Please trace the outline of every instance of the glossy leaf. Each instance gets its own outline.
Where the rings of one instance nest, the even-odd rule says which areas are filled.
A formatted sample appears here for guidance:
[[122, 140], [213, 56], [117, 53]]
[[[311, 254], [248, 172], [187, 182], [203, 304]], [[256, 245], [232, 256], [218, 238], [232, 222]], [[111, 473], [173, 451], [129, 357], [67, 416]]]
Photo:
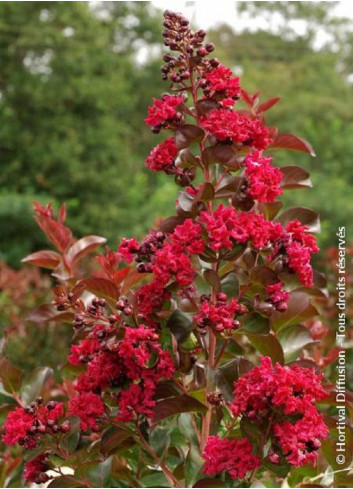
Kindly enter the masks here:
[[215, 145], [205, 149], [202, 156], [204, 163], [208, 165], [216, 163], [220, 163], [230, 168], [235, 170], [240, 168], [240, 163], [238, 160], [237, 154], [230, 146], [224, 145]]
[[48, 367], [39, 367], [35, 369], [24, 378], [20, 391], [20, 396], [23, 402], [27, 405], [34, 401], [37, 397], [41, 395], [46, 383], [53, 377], [53, 370]]
[[28, 263], [40, 267], [51, 269], [55, 269], [59, 265], [61, 257], [59, 253], [49, 250], [43, 250], [31, 254], [20, 260], [24, 263]]
[[303, 152], [308, 153], [312, 156], [316, 156], [314, 151], [311, 145], [305, 140], [297, 136], [291, 134], [285, 133], [278, 133], [273, 142], [269, 147], [269, 149], [284, 149]]
[[196, 141], [201, 141], [204, 135], [204, 131], [200, 127], [193, 125], [189, 124], [185, 124], [177, 129], [175, 132], [174, 140], [175, 138], [175, 143], [178, 149], [182, 149], [186, 148]]
[[80, 281], [79, 284], [84, 285], [86, 289], [102, 298], [113, 299], [117, 299], [119, 295], [119, 288], [112, 282], [106, 279], [102, 278], [88, 278]]
[[277, 331], [287, 325], [291, 325], [300, 323], [317, 315], [318, 315], [318, 311], [311, 303], [311, 296], [306, 291], [296, 290], [291, 292], [289, 297], [287, 310], [284, 312], [275, 312], [271, 317], [271, 323], [274, 330]]
[[291, 165], [292, 166], [281, 167], [280, 169], [283, 174], [283, 178], [280, 186], [284, 189], [309, 188], [313, 187], [310, 178], [310, 173], [305, 169], [299, 166]]
[[260, 202], [258, 205], [259, 210], [264, 216], [267, 220], [273, 220], [278, 214], [283, 205], [283, 203], [279, 201], [275, 202], [267, 203]]
[[281, 328], [277, 335], [278, 340], [282, 346], [284, 353], [286, 361], [291, 361], [295, 360], [299, 352], [304, 348], [312, 344], [316, 343], [312, 338], [309, 330], [305, 326], [298, 324], [292, 324]]
[[262, 335], [264, 334], [252, 334], [248, 333], [246, 335], [249, 339], [251, 343], [256, 349], [260, 353], [267, 356], [271, 357], [274, 362], [284, 363], [284, 353], [281, 344], [276, 337], [272, 334]]
[[101, 441], [100, 448], [101, 453], [105, 456], [108, 456], [118, 451], [122, 443], [123, 442], [132, 436], [133, 432], [129, 429], [121, 427], [112, 426], [106, 430], [103, 434]]
[[320, 233], [320, 218], [318, 213], [308, 208], [302, 207], [295, 207], [286, 210], [276, 219], [284, 225], [285, 225], [294, 220], [297, 219], [304, 225], [308, 227], [308, 231], [315, 233]]
[[246, 332], [244, 333], [261, 334], [265, 334], [269, 333], [270, 329], [270, 324], [269, 319], [257, 313], [246, 314], [242, 319], [242, 327], [239, 333]]
[[160, 230], [166, 233], [171, 233], [174, 231], [175, 227], [181, 224], [185, 221], [185, 218], [180, 216], [172, 216], [163, 220], [159, 226]]
[[154, 416], [151, 423], [155, 424], [164, 419], [177, 414], [188, 412], [197, 412], [204, 413], [207, 411], [207, 407], [203, 404], [193, 397], [184, 394], [171, 398], [165, 399], [157, 402], [154, 412]]
[[239, 281], [236, 274], [234, 273], [229, 273], [221, 280], [222, 291], [227, 294], [228, 297], [237, 297], [239, 293]]
[[189, 317], [184, 314], [179, 310], [175, 310], [169, 318], [166, 325], [172, 332], [175, 337], [179, 343], [183, 343], [187, 339], [191, 332], [193, 328], [193, 324]]
[[106, 239], [102, 237], [98, 236], [90, 235], [92, 236], [87, 236], [77, 241], [68, 249], [67, 254], [68, 262], [73, 263], [77, 262], [80, 260], [86, 255], [98, 247], [106, 243]]
[[244, 358], [238, 357], [213, 370], [210, 371], [210, 374], [215, 387], [219, 389], [227, 400], [231, 400], [233, 398], [234, 382], [241, 376], [245, 373], [249, 371], [253, 368], [253, 364]]
[[250, 270], [249, 275], [249, 279], [251, 284], [255, 283], [256, 284], [261, 284], [262, 286], [266, 286], [272, 284], [277, 283], [278, 279], [277, 275], [273, 270], [266, 266], [262, 265], [254, 267]]
[[221, 291], [221, 282], [219, 276], [215, 270], [211, 269], [206, 269], [203, 274], [205, 279], [217, 293]]
[[56, 477], [49, 483], [48, 487], [51, 488], [80, 488], [87, 487], [87, 484], [86, 484], [75, 477], [71, 475], [64, 475], [62, 476]]

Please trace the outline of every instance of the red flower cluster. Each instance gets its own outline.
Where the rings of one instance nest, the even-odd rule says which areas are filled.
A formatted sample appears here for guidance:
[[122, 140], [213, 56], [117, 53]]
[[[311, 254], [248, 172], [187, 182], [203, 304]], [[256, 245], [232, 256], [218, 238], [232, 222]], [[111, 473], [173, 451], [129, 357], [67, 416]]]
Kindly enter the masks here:
[[310, 263], [312, 254], [318, 252], [319, 248], [317, 245], [315, 237], [310, 234], [306, 233], [308, 227], [304, 226], [297, 220], [296, 220], [289, 223], [286, 227], [286, 241], [285, 246], [288, 259], [288, 266], [297, 273], [300, 281], [305, 286], [310, 288], [313, 284], [313, 271]]
[[[239, 379], [235, 384], [234, 399], [231, 405], [231, 410], [235, 416], [244, 416], [256, 423], [272, 418], [273, 435], [278, 438], [278, 442], [287, 461], [294, 465], [299, 465], [316, 460], [317, 454], [313, 453], [319, 448], [319, 438], [325, 438], [328, 433], [321, 414], [317, 410], [315, 406], [316, 402], [325, 398], [327, 394], [322, 387], [321, 382], [322, 376], [316, 374], [314, 370], [301, 367], [297, 365], [290, 366], [273, 365], [270, 357], [262, 357], [260, 366], [254, 368]], [[314, 433], [317, 440], [314, 448], [307, 435]], [[283, 416], [296, 416], [283, 423]], [[273, 452], [278, 454], [277, 442], [272, 448]], [[291, 442], [291, 450], [286, 450]]]
[[261, 249], [280, 238], [283, 229], [281, 224], [265, 220], [262, 214], [256, 214], [253, 212], [240, 212], [230, 206], [226, 207], [222, 203], [212, 215], [205, 211], [201, 213], [200, 222], [205, 223], [208, 231], [210, 246], [214, 251], [218, 251], [223, 248], [232, 249], [235, 244], [243, 244], [251, 240], [254, 249]]
[[202, 125], [208, 132], [212, 134], [220, 141], [231, 141], [237, 144], [242, 144], [248, 146], [252, 146], [259, 150], [266, 149], [272, 141], [267, 127], [263, 125], [259, 119], [253, 119], [246, 115], [224, 108], [210, 110], [200, 121]]
[[204, 451], [202, 455], [205, 461], [203, 472], [209, 475], [219, 474], [227, 471], [233, 479], [243, 479], [247, 473], [259, 467], [261, 463], [260, 458], [252, 454], [253, 448], [248, 438], [234, 439], [221, 438], [217, 436], [210, 436], [207, 441]]
[[139, 289], [138, 294], [139, 309], [140, 313], [147, 317], [156, 309], [160, 308], [164, 300], [169, 300], [170, 294], [164, 288], [174, 279], [178, 285], [183, 288], [190, 286], [193, 282], [195, 277], [195, 271], [192, 266], [191, 260], [191, 256], [202, 253], [204, 249], [204, 244], [201, 235], [202, 230], [201, 226], [190, 219], [186, 219], [184, 223], [176, 227], [174, 231], [155, 253], [149, 257], [151, 265], [151, 270], [154, 275], [153, 281]]
[[[173, 362], [169, 353], [161, 348], [158, 336], [154, 331], [141, 325], [137, 328], [125, 327], [125, 336], [119, 340], [115, 337], [114, 328], [106, 327], [102, 329], [99, 324], [92, 338], [83, 340], [79, 345], [75, 346], [70, 358], [76, 363], [78, 358], [86, 367], [86, 372], [80, 375], [76, 382], [76, 390], [83, 394], [69, 402], [70, 413], [78, 415], [81, 419], [82, 429], [97, 428], [96, 417], [104, 414], [104, 406], [98, 394], [106, 389], [117, 387], [121, 387], [121, 391], [117, 394], [111, 393], [116, 399], [119, 409], [117, 419], [123, 421], [131, 421], [137, 415], [153, 416], [152, 408], [155, 404], [154, 398], [156, 386], [162, 378], [170, 378], [174, 370]], [[90, 351], [88, 361], [86, 351]], [[86, 344], [92, 342], [91, 348]], [[108, 338], [110, 343], [108, 349], [107, 344]]]
[[267, 294], [266, 301], [274, 305], [278, 311], [283, 312], [287, 309], [287, 304], [289, 297], [289, 293], [283, 289], [284, 284], [280, 282], [266, 286], [266, 290]]
[[98, 431], [99, 427], [96, 419], [103, 415], [105, 410], [101, 397], [91, 392], [85, 392], [78, 396], [74, 397], [69, 400], [69, 408], [68, 415], [76, 416], [80, 418], [81, 421], [80, 426], [83, 431], [87, 431], [90, 427], [93, 431]]
[[232, 298], [228, 304], [227, 301], [227, 295], [224, 293], [217, 294], [215, 305], [214, 303], [213, 305], [208, 297], [204, 297], [201, 305], [200, 312], [193, 317], [201, 332], [207, 332], [206, 328], [210, 326], [217, 332], [221, 333], [225, 330], [233, 330], [239, 328], [240, 324], [234, 317], [240, 312], [240, 306], [236, 299]]
[[26, 448], [35, 448], [40, 437], [45, 434], [51, 434], [56, 433], [61, 429], [66, 431], [67, 424], [59, 425], [59, 420], [64, 414], [63, 404], [51, 401], [45, 406], [41, 405], [42, 400], [32, 403], [30, 407], [26, 408], [18, 407], [9, 413], [4, 424], [5, 433], [3, 437], [4, 442], [8, 445], [13, 445], [18, 443]]
[[[273, 430], [274, 436], [287, 460], [291, 465], [300, 466], [310, 463], [316, 464], [317, 456], [317, 451], [321, 446], [321, 440], [327, 438], [328, 434], [328, 429], [323, 420], [322, 416], [313, 405], [305, 411], [302, 418], [294, 423], [287, 421], [274, 425]], [[272, 455], [276, 455], [276, 451], [272, 451]]]
[[161, 100], [154, 98], [153, 100], [154, 104], [148, 108], [148, 115], [145, 120], [146, 124], [150, 126], [159, 130], [163, 125], [167, 122], [173, 123], [178, 113], [177, 109], [184, 101], [184, 96], [168, 95], [164, 95]]
[[234, 98], [238, 98], [240, 93], [239, 77], [234, 77], [232, 71], [224, 65], [220, 64], [219, 66], [213, 69], [209, 72], [205, 74], [205, 78], [208, 83], [208, 88], [213, 92], [218, 92], [223, 93], [227, 97]]
[[252, 198], [261, 202], [273, 202], [278, 196], [282, 195], [283, 192], [280, 186], [283, 176], [282, 172], [277, 168], [271, 165], [272, 157], [263, 157], [259, 151], [248, 155], [245, 160], [245, 174], [249, 183], [248, 193]]
[[134, 238], [130, 238], [132, 239], [123, 238], [118, 248], [118, 252], [122, 258], [123, 258], [126, 263], [131, 263], [134, 259], [134, 255], [138, 252], [139, 248], [139, 244], [137, 240]]
[[175, 159], [178, 154], [178, 149], [175, 144], [173, 135], [154, 148], [149, 155], [146, 160], [146, 165], [150, 170], [158, 172], [159, 171], [172, 172], [175, 167]]

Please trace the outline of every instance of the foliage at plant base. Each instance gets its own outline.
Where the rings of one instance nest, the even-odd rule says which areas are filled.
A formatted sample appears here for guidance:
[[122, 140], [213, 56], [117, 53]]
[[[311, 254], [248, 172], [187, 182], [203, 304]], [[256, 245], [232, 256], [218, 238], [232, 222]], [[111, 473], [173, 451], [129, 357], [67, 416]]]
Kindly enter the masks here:
[[[36, 221], [54, 248], [29, 254], [23, 262], [50, 269], [57, 282], [52, 303], [43, 304], [29, 315], [32, 322], [55, 321], [73, 323], [72, 343], [66, 366], [61, 369], [62, 382], [52, 382], [52, 369], [42, 366], [26, 376], [4, 356], [0, 360], [0, 375], [2, 383], [3, 442], [6, 446], [3, 457], [2, 486], [13, 486], [23, 477], [23, 483], [48, 483], [50, 487], [252, 487], [262, 486], [323, 487], [351, 485], [352, 430], [347, 421], [347, 451], [344, 465], [337, 464], [335, 446], [337, 435], [333, 378], [324, 377], [319, 368], [336, 360], [334, 354], [318, 362], [312, 321], [327, 305], [326, 279], [312, 268], [311, 257], [319, 250], [313, 233], [319, 231], [319, 214], [305, 207], [283, 208], [279, 198], [285, 190], [311, 187], [308, 171], [292, 164], [280, 169], [273, 165], [272, 150], [281, 148], [314, 154], [309, 142], [266, 125], [265, 113], [275, 105], [279, 98], [259, 102], [259, 93], [248, 94], [232, 71], [211, 55], [215, 45], [206, 41], [204, 30], [193, 32], [184, 16], [167, 11], [164, 15], [164, 43], [171, 51], [163, 55], [162, 78], [170, 82], [170, 91], [153, 100], [145, 120], [154, 133], [167, 133], [146, 159], [146, 166], [152, 171], [163, 172], [180, 187], [175, 215], [164, 220], [140, 242], [135, 238], [124, 238], [116, 251], [110, 249], [90, 260], [90, 253], [107, 242], [95, 234], [77, 240], [66, 224], [66, 207], [62, 204], [56, 217], [52, 205], [35, 204]], [[347, 419], [352, 413], [352, 396], [346, 394]]]

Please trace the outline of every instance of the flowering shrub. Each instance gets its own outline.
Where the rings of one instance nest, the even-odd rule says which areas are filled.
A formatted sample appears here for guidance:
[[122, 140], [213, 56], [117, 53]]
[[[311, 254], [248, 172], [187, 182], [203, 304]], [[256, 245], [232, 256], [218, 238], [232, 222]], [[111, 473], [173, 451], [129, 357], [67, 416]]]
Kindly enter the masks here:
[[[23, 447], [25, 463], [23, 476], [27, 481], [59, 487], [248, 487], [262, 479], [277, 486], [284, 477], [292, 485], [323, 479], [322, 470], [332, 463], [332, 451], [327, 439], [334, 421], [329, 410], [320, 412], [330, 397], [333, 385], [320, 374], [312, 353], [313, 339], [307, 321], [317, 316], [326, 298], [324, 278], [312, 269], [311, 258], [319, 250], [312, 232], [318, 231], [318, 214], [302, 206], [282, 211], [282, 203], [277, 200], [284, 190], [311, 186], [307, 171], [294, 165], [278, 169], [265, 151], [283, 148], [313, 153], [308, 142], [266, 126], [264, 115], [279, 99], [259, 103], [259, 95], [247, 94], [231, 71], [210, 55], [215, 46], [205, 42], [205, 31], [192, 31], [185, 17], [166, 11], [164, 15], [164, 43], [172, 51], [163, 55], [162, 77], [170, 82], [171, 93], [153, 101], [145, 121], [154, 133], [167, 132], [167, 138], [153, 149], [146, 160], [147, 168], [173, 176], [181, 189], [176, 204], [176, 215], [165, 219], [140, 242], [133, 238], [124, 238], [116, 251], [107, 249], [87, 266], [81, 266], [90, 253], [106, 241], [97, 235], [76, 240], [67, 226], [65, 206], [61, 206], [57, 218], [51, 205], [35, 205], [36, 221], [56, 250], [42, 250], [23, 259], [27, 263], [50, 269], [57, 282], [52, 303], [41, 305], [33, 315], [39, 320], [71, 322], [74, 332], [70, 354], [62, 372], [63, 383], [50, 384], [50, 370], [42, 367], [27, 379], [3, 357], [1, 375], [7, 400], [3, 443]], [[6, 463], [17, 455], [8, 449]], [[319, 453], [322, 445], [327, 462]]]

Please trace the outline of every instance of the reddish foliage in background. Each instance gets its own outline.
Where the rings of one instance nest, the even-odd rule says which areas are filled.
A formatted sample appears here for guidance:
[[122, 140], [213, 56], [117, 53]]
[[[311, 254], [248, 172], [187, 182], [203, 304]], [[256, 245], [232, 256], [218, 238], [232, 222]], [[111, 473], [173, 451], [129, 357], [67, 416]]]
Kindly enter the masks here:
[[[54, 300], [31, 313], [32, 321], [71, 322], [74, 328], [73, 343], [61, 384], [39, 396], [51, 373], [41, 369], [27, 382], [22, 383], [21, 372], [3, 357], [0, 377], [13, 401], [4, 425], [4, 443], [23, 445], [27, 461], [23, 476], [39, 484], [53, 478], [49, 486], [106, 487], [137, 486], [210, 487], [252, 486], [255, 479], [296, 484], [294, 467], [311, 467], [302, 477], [304, 485], [323, 477], [317, 472], [334, 465], [329, 430], [336, 424], [331, 411], [333, 384], [320, 373], [320, 366], [326, 365], [314, 340], [323, 333], [312, 321], [328, 304], [325, 278], [312, 268], [311, 257], [319, 251], [313, 233], [319, 231], [319, 214], [302, 206], [281, 211], [282, 203], [276, 199], [286, 190], [312, 186], [307, 171], [294, 165], [278, 169], [264, 151], [288, 149], [314, 154], [310, 144], [300, 138], [267, 126], [264, 113], [276, 104], [278, 97], [259, 104], [259, 94], [247, 94], [231, 71], [210, 55], [215, 46], [204, 41], [205, 31], [193, 32], [183, 15], [164, 12], [164, 43], [174, 54], [163, 54], [162, 79], [169, 80], [172, 93], [153, 100], [145, 120], [155, 134], [167, 130], [168, 138], [152, 150], [146, 161], [147, 168], [173, 176], [180, 190], [176, 204], [176, 215], [165, 219], [141, 241], [124, 238], [116, 251], [108, 248], [86, 269], [81, 260], [105, 242], [104, 238], [92, 235], [76, 240], [67, 226], [65, 205], [60, 208], [57, 217], [51, 205], [35, 204], [36, 221], [56, 250], [41, 250], [25, 258], [24, 262], [51, 269], [59, 284], [54, 289]], [[63, 475], [61, 465], [71, 467], [73, 475]]]

